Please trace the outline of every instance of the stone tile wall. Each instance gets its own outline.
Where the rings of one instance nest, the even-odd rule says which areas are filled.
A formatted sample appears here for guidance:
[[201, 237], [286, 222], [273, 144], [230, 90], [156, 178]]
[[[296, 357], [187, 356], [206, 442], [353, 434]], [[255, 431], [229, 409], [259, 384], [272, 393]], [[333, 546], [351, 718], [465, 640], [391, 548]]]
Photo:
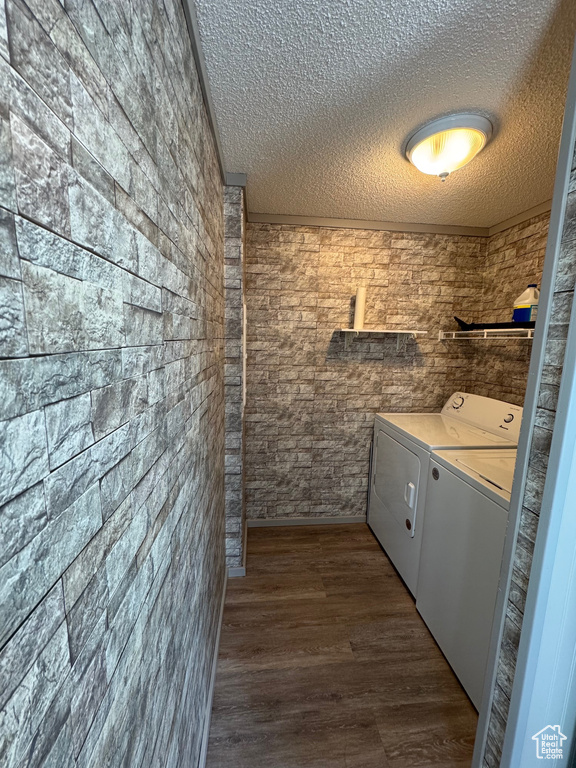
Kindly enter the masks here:
[[[530, 342], [439, 342], [439, 329], [456, 329], [454, 314], [468, 321], [510, 319], [513, 300], [527, 284], [527, 272], [539, 283], [548, 216], [542, 216], [488, 239], [458, 236], [336, 229], [248, 223], [246, 273], [247, 277], [248, 353], [246, 425], [246, 498], [248, 519], [323, 516], [359, 516], [365, 514], [369, 456], [374, 414], [380, 411], [433, 411], [439, 409], [452, 391], [459, 388], [515, 402], [523, 402], [530, 350]], [[354, 341], [347, 352], [339, 328], [352, 326], [355, 289], [364, 279], [368, 285], [366, 327], [411, 328], [427, 330], [428, 335], [398, 351], [395, 338], [370, 335]]]
[[[487, 244], [482, 294], [481, 310], [474, 316], [474, 320], [483, 319], [488, 322], [499, 322], [511, 320], [514, 301], [531, 282], [540, 285], [545, 253], [550, 214], [546, 213], [509, 228], [489, 238]], [[475, 361], [475, 393], [493, 397], [493, 392], [497, 392], [499, 398], [522, 406], [524, 400], [529, 362], [532, 345], [530, 341], [522, 340], [464, 342], [474, 347]]]
[[[247, 285], [248, 349], [246, 426], [246, 494], [247, 518], [343, 516], [365, 515], [369, 451], [375, 411], [429, 411], [439, 409], [452, 390], [467, 387], [474, 375], [468, 346], [438, 343], [437, 330], [454, 325], [453, 314], [464, 315], [471, 300], [480, 290], [486, 240], [478, 238], [258, 224], [248, 224], [246, 276]], [[368, 283], [366, 327], [415, 328], [429, 331], [424, 340], [410, 341], [398, 352], [395, 338], [369, 335], [353, 341], [350, 351], [344, 351], [344, 339], [337, 329], [351, 326], [356, 288], [365, 279]]]
[[243, 568], [245, 551], [244, 458], [244, 307], [244, 267], [245, 211], [244, 188], [227, 185], [224, 190], [225, 256], [225, 300], [226, 338], [225, 347], [226, 461], [225, 477], [226, 489], [226, 561], [229, 568]]
[[180, 0], [26, 0], [0, 0], [0, 764], [6, 768], [191, 766], [197, 764], [224, 577], [224, 316], [222, 187]]
[[[571, 191], [568, 196], [558, 267], [555, 277], [551, 320], [545, 346], [545, 355], [532, 440], [529, 450], [529, 462], [519, 530], [514, 553], [512, 582], [508, 598], [504, 631], [497, 666], [497, 674], [483, 765], [487, 768], [499, 768], [514, 676], [527, 591], [554, 426], [566, 344], [576, 281], [576, 191]], [[570, 189], [576, 189], [576, 161], [570, 179]]]

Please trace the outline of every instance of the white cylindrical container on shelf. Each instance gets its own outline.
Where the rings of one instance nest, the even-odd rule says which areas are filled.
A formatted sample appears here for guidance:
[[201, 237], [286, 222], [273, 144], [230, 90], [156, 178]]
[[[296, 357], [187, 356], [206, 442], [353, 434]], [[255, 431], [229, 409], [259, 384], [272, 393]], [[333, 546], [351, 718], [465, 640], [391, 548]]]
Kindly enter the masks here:
[[366, 299], [366, 286], [359, 286], [357, 289], [354, 314], [354, 330], [362, 330], [364, 327], [364, 322]]
[[539, 298], [539, 293], [536, 284], [529, 284], [527, 289], [514, 301], [513, 322], [527, 322], [534, 321], [537, 315]]

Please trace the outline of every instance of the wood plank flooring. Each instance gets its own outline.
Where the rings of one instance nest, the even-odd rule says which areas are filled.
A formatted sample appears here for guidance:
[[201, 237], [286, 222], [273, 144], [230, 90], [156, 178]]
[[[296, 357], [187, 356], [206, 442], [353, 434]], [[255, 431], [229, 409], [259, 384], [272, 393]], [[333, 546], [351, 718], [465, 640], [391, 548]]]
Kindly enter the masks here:
[[225, 606], [208, 753], [207, 768], [470, 768], [477, 714], [416, 610], [413, 600], [365, 524], [248, 529], [247, 577], [229, 580]]

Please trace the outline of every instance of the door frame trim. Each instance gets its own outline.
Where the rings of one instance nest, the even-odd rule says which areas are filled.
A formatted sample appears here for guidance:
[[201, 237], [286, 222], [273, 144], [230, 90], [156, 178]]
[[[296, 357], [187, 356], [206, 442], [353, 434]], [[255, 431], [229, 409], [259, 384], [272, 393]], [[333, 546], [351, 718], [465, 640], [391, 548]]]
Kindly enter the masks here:
[[[553, 200], [541, 287], [538, 315], [529, 370], [522, 425], [520, 433], [514, 482], [512, 491], [507, 534], [505, 542], [502, 566], [483, 696], [481, 705], [471, 768], [482, 768], [487, 741], [488, 730], [496, 686], [497, 666], [502, 641], [513, 568], [514, 554], [518, 535], [532, 440], [552, 309], [554, 286], [557, 271], [576, 133], [576, 47], [573, 52], [571, 71], [555, 179]], [[508, 719], [506, 733], [517, 727], [518, 711], [511, 708]], [[526, 609], [521, 636], [521, 647], [533, 617]], [[533, 560], [531, 576], [539, 577], [539, 563]], [[514, 688], [521, 684], [521, 670], [517, 665]], [[563, 418], [559, 411], [556, 424]]]

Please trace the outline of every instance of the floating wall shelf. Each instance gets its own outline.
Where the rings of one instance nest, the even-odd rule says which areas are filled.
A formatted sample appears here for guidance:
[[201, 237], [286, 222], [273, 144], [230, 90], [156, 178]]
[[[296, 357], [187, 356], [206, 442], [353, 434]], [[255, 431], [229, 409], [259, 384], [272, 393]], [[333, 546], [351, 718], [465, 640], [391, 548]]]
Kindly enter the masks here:
[[345, 335], [345, 350], [349, 349], [354, 338], [360, 334], [396, 335], [397, 339], [397, 351], [404, 344], [408, 338], [414, 338], [421, 335], [426, 335], [428, 331], [405, 329], [390, 329], [364, 328], [360, 330], [348, 328], [341, 328], [340, 331]]
[[484, 329], [461, 331], [440, 331], [438, 339], [442, 341], [451, 340], [480, 339], [491, 339], [495, 340], [508, 339], [533, 339], [534, 335], [534, 328], [523, 328], [515, 329], [511, 328], [509, 329]]

